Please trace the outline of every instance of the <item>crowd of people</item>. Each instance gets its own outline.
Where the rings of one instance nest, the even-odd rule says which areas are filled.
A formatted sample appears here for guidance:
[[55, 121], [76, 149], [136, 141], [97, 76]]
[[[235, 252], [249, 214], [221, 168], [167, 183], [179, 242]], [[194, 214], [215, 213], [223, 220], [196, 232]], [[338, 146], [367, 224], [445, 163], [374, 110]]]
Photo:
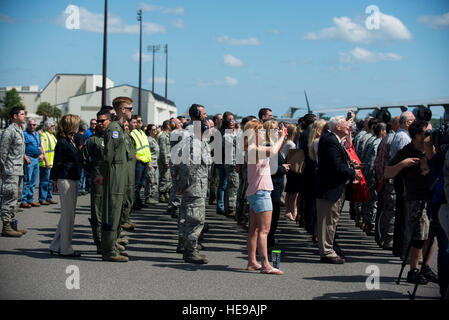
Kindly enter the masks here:
[[[442, 146], [433, 145], [429, 132], [432, 128], [428, 122], [418, 119], [410, 112], [405, 112], [393, 119], [368, 117], [356, 122], [354, 113], [325, 120], [308, 113], [296, 123], [277, 122], [269, 108], [261, 108], [257, 116], [247, 116], [237, 124], [231, 111], [208, 118], [205, 106], [194, 104], [189, 108], [189, 120], [182, 116], [165, 120], [162, 125], [144, 124], [140, 115], [133, 114], [132, 100], [127, 97], [116, 97], [111, 106], [104, 106], [90, 122], [90, 127], [80, 123], [79, 115], [65, 114], [58, 123], [48, 119], [39, 130], [35, 119], [29, 119], [24, 131], [25, 111], [19, 107], [11, 109], [11, 123], [1, 136], [0, 159], [2, 236], [19, 237], [26, 233], [26, 229], [17, 229], [16, 210], [58, 203], [52, 198], [55, 189], [60, 195], [61, 215], [49, 252], [61, 256], [79, 257], [82, 253], [73, 249], [71, 244], [78, 195], [90, 193], [92, 238], [98, 252], [105, 261], [128, 262], [126, 231], [133, 231], [137, 226], [131, 219], [133, 210], [142, 210], [159, 203], [167, 203], [167, 214], [178, 222], [178, 244], [176, 249], [187, 263], [208, 264], [207, 256], [201, 253], [203, 234], [207, 229], [205, 203], [216, 206], [216, 213], [231, 218], [247, 232], [248, 270], [280, 275], [285, 273], [270, 264], [268, 253], [277, 246], [276, 233], [283, 205], [285, 209], [284, 216], [306, 230], [317, 245], [322, 263], [345, 264], [344, 253], [336, 241], [338, 221], [345, 201], [349, 202], [351, 220], [382, 248], [410, 264], [407, 281], [413, 283], [439, 282], [442, 297], [446, 294], [449, 281], [449, 262], [447, 217], [449, 193], [449, 155]], [[429, 266], [435, 247], [434, 236], [438, 241], [438, 277]], [[33, 196], [39, 174], [39, 199], [35, 203]]]

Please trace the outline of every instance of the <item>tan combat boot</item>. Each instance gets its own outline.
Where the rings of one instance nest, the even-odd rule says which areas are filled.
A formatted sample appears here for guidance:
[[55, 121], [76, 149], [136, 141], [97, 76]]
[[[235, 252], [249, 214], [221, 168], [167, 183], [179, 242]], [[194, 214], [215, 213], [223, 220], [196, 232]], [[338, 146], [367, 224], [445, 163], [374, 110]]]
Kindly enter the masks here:
[[183, 255], [183, 259], [185, 262], [197, 264], [206, 264], [209, 262], [208, 261], [205, 255], [199, 254], [198, 250], [191, 251], [187, 251], [185, 250]]
[[124, 246], [129, 244], [129, 243], [128, 239], [123, 238], [119, 238], [121, 239], [118, 239], [117, 243]]
[[120, 251], [125, 251], [125, 247], [121, 245], [117, 242], [115, 246], [116, 246], [116, 248]]
[[123, 224], [122, 223], [121, 228], [124, 230], [128, 231], [132, 231], [134, 230], [134, 226], [127, 222]]
[[103, 256], [102, 259], [103, 261], [116, 262], [128, 262], [128, 257], [121, 255], [118, 255], [114, 256]]
[[20, 237], [24, 234], [23, 233], [16, 231], [12, 228], [10, 222], [5, 222], [3, 223], [2, 236], [7, 237]]

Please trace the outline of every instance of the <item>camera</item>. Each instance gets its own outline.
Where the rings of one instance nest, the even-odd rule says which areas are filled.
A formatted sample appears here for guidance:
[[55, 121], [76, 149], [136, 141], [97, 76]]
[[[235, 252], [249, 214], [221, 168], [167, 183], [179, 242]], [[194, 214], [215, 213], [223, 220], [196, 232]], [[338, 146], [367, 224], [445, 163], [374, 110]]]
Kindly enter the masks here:
[[[438, 150], [441, 150], [443, 145], [449, 145], [449, 113], [445, 110], [443, 119], [441, 120], [440, 127], [432, 130], [427, 130], [425, 133], [425, 137], [430, 137], [432, 145]], [[432, 117], [432, 113], [430, 109], [421, 107], [422, 108], [414, 108], [413, 112], [416, 118], [421, 120], [430, 121], [431, 117]]]

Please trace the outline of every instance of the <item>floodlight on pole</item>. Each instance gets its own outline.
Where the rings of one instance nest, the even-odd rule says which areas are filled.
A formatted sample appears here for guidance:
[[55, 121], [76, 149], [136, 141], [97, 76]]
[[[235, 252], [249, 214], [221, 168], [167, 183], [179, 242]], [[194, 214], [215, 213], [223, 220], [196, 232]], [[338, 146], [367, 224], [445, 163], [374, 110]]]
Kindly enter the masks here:
[[153, 64], [152, 81], [152, 91], [154, 94], [154, 82], [155, 60], [155, 52], [160, 50], [160, 45], [149, 45], [147, 48], [148, 51], [152, 51], [153, 55]]
[[167, 100], [167, 94], [168, 78], [168, 44], [166, 44], [165, 47], [166, 60], [166, 64], [165, 81], [165, 97]]
[[102, 103], [101, 105], [102, 107], [106, 105], [106, 87], [107, 67], [107, 23], [108, 5], [108, 1], [106, 0], [105, 1], [104, 23], [104, 28], [103, 49], [103, 65], [102, 86]]
[[141, 81], [142, 77], [142, 9], [139, 9], [137, 12], [137, 21], [141, 22], [140, 23], [140, 33], [139, 60], [139, 83], [138, 110], [138, 114], [141, 115], [141, 97], [142, 85]]

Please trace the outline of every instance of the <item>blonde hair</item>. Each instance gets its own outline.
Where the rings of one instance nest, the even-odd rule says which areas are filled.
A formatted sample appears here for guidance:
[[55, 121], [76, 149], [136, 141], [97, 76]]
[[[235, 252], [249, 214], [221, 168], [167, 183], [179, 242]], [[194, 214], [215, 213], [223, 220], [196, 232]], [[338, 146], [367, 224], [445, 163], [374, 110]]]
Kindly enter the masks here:
[[[263, 129], [263, 126], [261, 122], [257, 120], [251, 120], [245, 125], [244, 130], [245, 135], [244, 138], [244, 150], [247, 151], [248, 151], [249, 139], [248, 134], [255, 134], [254, 138], [257, 134], [258, 130]], [[253, 131], [247, 133], [248, 129], [249, 130]]]
[[133, 101], [132, 99], [128, 97], [120, 96], [115, 98], [112, 103], [115, 110], [117, 110], [124, 104], [125, 104], [129, 105], [133, 103]]
[[263, 129], [265, 130], [266, 138], [266, 142], [272, 144], [273, 142], [271, 135], [271, 130], [272, 130], [278, 127], [278, 122], [275, 120], [268, 120], [263, 123]]
[[322, 119], [315, 120], [312, 126], [312, 130], [309, 136], [308, 146], [309, 152], [309, 157], [314, 161], [316, 161], [316, 156], [314, 148], [314, 144], [316, 140], [316, 139], [320, 138], [327, 125], [326, 121]]
[[80, 117], [78, 115], [70, 114], [65, 114], [61, 119], [58, 124], [58, 135], [62, 138], [70, 138], [77, 132], [79, 125], [80, 121]]
[[294, 141], [296, 134], [297, 127], [296, 126], [292, 124], [288, 124], [287, 127], [287, 140], [291, 140]]

